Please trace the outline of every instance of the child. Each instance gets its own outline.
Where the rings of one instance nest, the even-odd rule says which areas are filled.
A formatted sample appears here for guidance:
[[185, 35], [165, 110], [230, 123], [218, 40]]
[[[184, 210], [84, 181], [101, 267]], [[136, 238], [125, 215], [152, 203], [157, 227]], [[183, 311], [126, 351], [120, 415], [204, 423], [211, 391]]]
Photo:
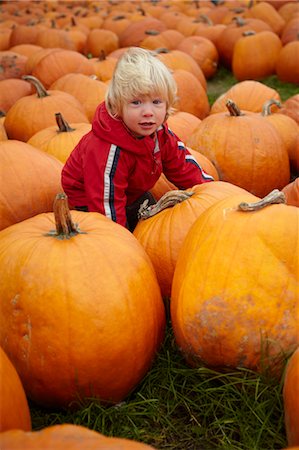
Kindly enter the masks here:
[[153, 187], [163, 171], [166, 177], [180, 189], [186, 189], [198, 184], [214, 180], [211, 176], [204, 173], [193, 157], [174, 133], [170, 131], [166, 123], [168, 115], [172, 112], [176, 97], [176, 84], [168, 68], [150, 51], [135, 47], [131, 47], [121, 56], [107, 90], [106, 100], [98, 106], [92, 124], [92, 130], [81, 139], [68, 158], [62, 171], [62, 186], [68, 197], [70, 207], [80, 210], [99, 212], [133, 231], [138, 221], [137, 215], [139, 207], [147, 198], [150, 205], [156, 202], [148, 191]]

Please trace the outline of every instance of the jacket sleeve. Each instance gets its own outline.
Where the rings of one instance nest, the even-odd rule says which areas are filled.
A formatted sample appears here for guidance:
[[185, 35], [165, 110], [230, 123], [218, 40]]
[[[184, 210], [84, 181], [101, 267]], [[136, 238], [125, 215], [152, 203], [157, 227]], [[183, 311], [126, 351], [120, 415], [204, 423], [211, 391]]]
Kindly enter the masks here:
[[170, 130], [166, 127], [165, 131], [166, 135], [166, 140], [165, 145], [162, 145], [162, 158], [163, 172], [168, 179], [180, 189], [188, 189], [195, 185], [204, 183], [214, 181], [213, 177], [205, 172], [198, 163], [185, 146], [183, 142]]
[[62, 170], [62, 186], [69, 199], [69, 202], [72, 207], [87, 206], [89, 212], [98, 212], [108, 217], [121, 225], [126, 226], [126, 204], [127, 200], [126, 195], [127, 181], [126, 166], [120, 159], [120, 149], [114, 145], [105, 147], [98, 145], [97, 141], [87, 135], [79, 143], [74, 149]]

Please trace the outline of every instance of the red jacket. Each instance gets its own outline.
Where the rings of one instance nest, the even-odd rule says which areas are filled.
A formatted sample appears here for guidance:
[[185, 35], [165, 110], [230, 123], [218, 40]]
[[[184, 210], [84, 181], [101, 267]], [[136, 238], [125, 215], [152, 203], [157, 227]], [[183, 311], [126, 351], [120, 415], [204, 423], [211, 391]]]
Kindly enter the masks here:
[[157, 132], [157, 139], [149, 136], [139, 139], [132, 135], [121, 120], [113, 119], [108, 113], [103, 102], [97, 108], [92, 124], [92, 130], [82, 138], [71, 153], [62, 170], [62, 186], [68, 197], [70, 207], [87, 206], [88, 211], [96, 211], [105, 215], [121, 225], [126, 226], [126, 206], [131, 204], [147, 191], [153, 187], [163, 171], [166, 177], [180, 189], [186, 189], [198, 184], [214, 180], [211, 176], [203, 172], [194, 158], [174, 133], [170, 131], [165, 123]]

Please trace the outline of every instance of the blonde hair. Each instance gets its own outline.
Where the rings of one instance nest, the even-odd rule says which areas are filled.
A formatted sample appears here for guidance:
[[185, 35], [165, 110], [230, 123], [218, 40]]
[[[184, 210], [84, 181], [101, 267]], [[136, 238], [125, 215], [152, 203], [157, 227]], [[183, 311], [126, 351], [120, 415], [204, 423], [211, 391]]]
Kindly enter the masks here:
[[130, 47], [120, 58], [117, 64], [112, 78], [109, 84], [105, 99], [107, 110], [112, 117], [121, 117], [124, 103], [141, 95], [158, 95], [166, 101], [167, 109], [167, 113], [165, 119], [173, 112], [173, 106], [176, 100], [177, 86], [175, 81], [170, 71], [162, 61], [160, 61], [154, 52], [137, 47]]

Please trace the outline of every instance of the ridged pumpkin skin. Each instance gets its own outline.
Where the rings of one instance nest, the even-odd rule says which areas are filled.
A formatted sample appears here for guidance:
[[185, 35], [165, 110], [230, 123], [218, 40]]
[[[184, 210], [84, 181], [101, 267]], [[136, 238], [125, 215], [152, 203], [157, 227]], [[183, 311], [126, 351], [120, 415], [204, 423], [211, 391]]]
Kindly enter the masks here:
[[160, 291], [154, 270], [143, 248], [129, 231], [100, 214], [72, 211], [73, 222], [78, 224], [82, 232], [67, 239], [54, 235], [47, 235], [55, 226], [54, 213], [48, 213], [39, 215], [3, 230], [0, 235], [0, 270], [6, 277], [0, 288], [1, 304], [0, 315], [2, 324], [0, 341], [18, 371], [27, 395], [39, 405], [54, 407], [65, 407], [79, 398], [96, 397], [107, 403], [119, 402], [131, 391], [147, 372], [164, 335], [165, 313]]
[[190, 230], [180, 251], [173, 279], [171, 299], [171, 319], [177, 343], [190, 364], [221, 368], [234, 368], [243, 367], [255, 370], [261, 370], [268, 366], [275, 374], [281, 370], [281, 356], [295, 349], [299, 341], [298, 331], [299, 309], [299, 275], [298, 271], [299, 243], [298, 229], [299, 209], [283, 204], [271, 205], [257, 211], [240, 211], [236, 209], [241, 202], [254, 202], [258, 200], [254, 195], [247, 194], [229, 197], [214, 204], [199, 217]]
[[187, 146], [199, 151], [205, 155], [216, 167], [220, 180], [234, 184], [260, 197], [264, 196], [274, 189], [281, 189], [290, 181], [290, 171], [288, 154], [281, 137], [273, 125], [260, 116], [249, 111], [242, 111], [241, 115], [233, 115], [225, 113], [212, 114], [204, 119], [186, 142]]
[[[217, 98], [211, 107], [210, 114], [213, 114], [227, 111], [226, 104], [227, 99], [230, 99], [236, 103], [241, 110], [256, 112], [261, 112], [265, 102], [271, 99], [279, 101], [281, 100], [279, 93], [275, 90], [258, 81], [252, 80], [246, 80], [237, 83]], [[274, 113], [275, 108], [271, 109]], [[277, 106], [276, 110], [278, 110]]]
[[52, 211], [54, 198], [57, 192], [61, 191], [61, 171], [63, 164], [52, 156], [24, 142], [15, 140], [5, 140], [0, 142], [0, 165], [1, 169], [0, 186], [0, 230], [40, 213]]
[[219, 200], [238, 193], [247, 192], [242, 189], [231, 184], [219, 181], [217, 181], [194, 186], [186, 192], [195, 192], [191, 197], [177, 204], [170, 208], [163, 210], [156, 215], [145, 220], [140, 220], [134, 231], [134, 235], [143, 246], [150, 258], [156, 271], [157, 276], [163, 297], [169, 297], [171, 292], [171, 286], [174, 272], [178, 256], [180, 249], [189, 230], [198, 217], [209, 207]]
[[153, 447], [147, 445], [136, 441], [121, 438], [107, 437], [95, 431], [79, 425], [64, 424], [43, 428], [42, 430], [33, 432], [24, 432], [20, 430], [14, 430], [0, 434], [0, 440], [1, 450], [54, 450], [81, 450], [85, 449], [92, 450], [153, 450]]
[[13, 365], [1, 347], [0, 348], [0, 396], [1, 400], [0, 405], [0, 432], [13, 429], [18, 429], [26, 431], [31, 431], [31, 418], [27, 399], [21, 381], [17, 372]]
[[285, 424], [288, 444], [291, 448], [291, 446], [299, 446], [299, 404], [298, 400], [299, 396], [299, 346], [292, 355], [287, 363], [284, 381], [283, 390], [284, 413], [285, 417]]

